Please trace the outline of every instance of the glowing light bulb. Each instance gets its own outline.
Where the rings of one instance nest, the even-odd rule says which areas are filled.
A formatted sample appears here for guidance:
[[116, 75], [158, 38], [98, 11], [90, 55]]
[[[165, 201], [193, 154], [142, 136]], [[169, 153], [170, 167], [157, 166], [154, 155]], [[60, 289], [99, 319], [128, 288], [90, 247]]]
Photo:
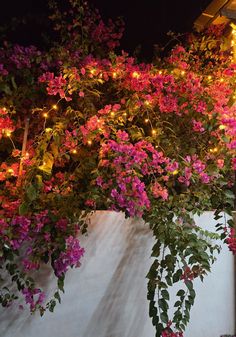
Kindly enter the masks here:
[[162, 73], [161, 69], [159, 72], [160, 76]]
[[211, 149], [210, 150], [211, 153], [216, 153], [218, 150], [218, 148], [216, 147]]
[[13, 133], [9, 130], [7, 130], [6, 129], [5, 134], [7, 137], [11, 137], [11, 133]]
[[183, 76], [185, 75], [185, 71], [183, 69], [181, 72], [182, 77]]
[[117, 76], [117, 72], [113, 72], [112, 74], [113, 78], [116, 78]]
[[52, 109], [57, 110], [58, 108], [58, 107], [55, 103], [52, 107]]
[[46, 118], [48, 118], [48, 113], [44, 112], [46, 113], [43, 113], [43, 117]]
[[29, 157], [29, 153], [27, 151], [25, 154], [25, 158], [28, 159]]
[[209, 79], [207, 80], [211, 80], [212, 78], [212, 76], [210, 74], [207, 78]]
[[222, 78], [220, 78], [220, 82], [224, 82], [224, 79]]
[[154, 134], [155, 136], [157, 132], [154, 128], [152, 131], [153, 136]]
[[15, 171], [11, 168], [10, 168], [6, 171], [10, 174], [13, 174], [14, 172]]
[[220, 125], [219, 128], [221, 130], [223, 130], [227, 127], [224, 125]]
[[151, 103], [147, 100], [144, 102], [146, 106], [149, 106], [150, 104]]
[[115, 115], [115, 113], [113, 111], [110, 113], [113, 118]]
[[177, 175], [179, 171], [178, 170], [174, 170], [172, 173], [173, 175]]
[[125, 112], [122, 114], [125, 116], [127, 116], [127, 113]]
[[135, 78], [139, 78], [140, 76], [140, 74], [136, 71], [135, 70], [132, 74], [132, 77]]
[[74, 148], [72, 151], [73, 154], [76, 154], [77, 152], [76, 148], [75, 150]]
[[91, 69], [90, 72], [93, 76], [94, 75], [96, 71], [95, 69]]
[[146, 123], [150, 122], [148, 121], [150, 120], [146, 118], [144, 121]]
[[92, 145], [92, 141], [90, 140], [89, 139], [87, 143], [89, 144], [87, 145]]

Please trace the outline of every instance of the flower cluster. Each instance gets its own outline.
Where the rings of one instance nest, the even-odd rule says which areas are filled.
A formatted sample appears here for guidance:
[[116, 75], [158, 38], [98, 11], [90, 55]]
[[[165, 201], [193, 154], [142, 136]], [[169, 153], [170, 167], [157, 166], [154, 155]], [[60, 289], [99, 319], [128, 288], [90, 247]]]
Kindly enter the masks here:
[[[3, 84], [0, 89], [0, 243], [1, 267], [6, 268], [18, 288], [18, 296], [23, 295], [31, 310], [42, 310], [43, 292], [30, 277], [32, 270], [39, 272], [43, 264], [50, 264], [58, 280], [61, 291], [65, 273], [72, 267], [79, 267], [85, 250], [80, 246], [78, 235], [86, 231], [86, 217], [89, 212], [99, 208], [125, 212], [126, 216], [139, 216], [149, 223], [157, 240], [153, 250], [154, 257], [162, 257], [161, 263], [157, 258], [149, 275], [149, 294], [151, 313], [154, 322], [158, 321], [158, 337], [180, 337], [188, 319], [176, 312], [174, 332], [166, 325], [167, 320], [168, 296], [167, 289], [170, 284], [183, 280], [182, 284], [189, 287], [190, 302], [194, 302], [192, 284], [196, 277], [203, 277], [210, 268], [215, 248], [209, 240], [196, 235], [196, 226], [188, 226], [193, 214], [199, 214], [207, 209], [232, 211], [234, 198], [232, 191], [236, 166], [235, 150], [236, 146], [236, 109], [233, 103], [236, 67], [222, 50], [217, 39], [213, 49], [219, 57], [213, 65], [202, 49], [202, 45], [208, 46], [209, 37], [195, 38], [188, 47], [176, 46], [167, 58], [162, 60], [161, 65], [140, 63], [124, 52], [119, 55], [107, 52], [116, 47], [123, 31], [122, 25], [110, 22], [106, 25], [97, 11], [93, 12], [85, 1], [81, 7], [76, 0], [68, 0], [70, 9], [61, 12], [57, 5], [52, 19], [58, 32], [62, 33], [61, 41], [48, 51], [38, 51], [36, 47], [6, 46], [0, 50], [0, 74]], [[234, 230], [230, 229], [225, 233], [230, 250], [235, 252]], [[162, 309], [155, 309], [155, 293], [156, 287], [161, 297], [160, 302]], [[198, 250], [192, 247], [191, 242], [198, 240]], [[44, 307], [53, 310], [54, 301]], [[211, 33], [211, 40], [219, 35]], [[162, 254], [159, 247], [167, 247]], [[181, 311], [186, 302], [181, 302], [180, 294]], [[189, 307], [188, 302], [185, 311], [188, 315]], [[199, 261], [194, 266], [190, 261]], [[166, 251], [172, 252], [164, 256]]]

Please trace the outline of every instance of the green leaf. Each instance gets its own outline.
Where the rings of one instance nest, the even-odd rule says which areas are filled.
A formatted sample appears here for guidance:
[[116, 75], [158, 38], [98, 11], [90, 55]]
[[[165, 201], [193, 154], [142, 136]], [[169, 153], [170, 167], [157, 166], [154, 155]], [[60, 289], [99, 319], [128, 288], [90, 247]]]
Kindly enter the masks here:
[[234, 193], [232, 192], [234, 191], [229, 190], [225, 190], [225, 196], [230, 199], [234, 199], [235, 197]]
[[64, 276], [60, 276], [62, 277], [59, 277], [57, 283], [59, 291], [60, 289], [63, 293], [64, 291]]
[[185, 291], [181, 289], [181, 290], [178, 291], [176, 295], [180, 297], [184, 296], [185, 295]]
[[162, 322], [167, 324], [169, 320], [168, 317], [167, 313], [164, 312], [160, 314], [160, 318]]
[[61, 303], [61, 298], [59, 292], [57, 291], [54, 295], [54, 297], [59, 301], [57, 302]]
[[162, 297], [166, 300], [169, 300], [170, 298], [168, 291], [164, 289], [164, 290], [161, 291], [161, 293]]
[[19, 213], [20, 215], [24, 215], [28, 213], [29, 209], [28, 208], [28, 204], [25, 202], [23, 202], [19, 207]]
[[49, 309], [50, 312], [53, 312], [56, 305], [56, 301], [55, 300], [51, 300], [50, 302]]
[[33, 185], [32, 184], [28, 186], [26, 190], [26, 192], [27, 196], [30, 201], [34, 201], [37, 197], [37, 191]]

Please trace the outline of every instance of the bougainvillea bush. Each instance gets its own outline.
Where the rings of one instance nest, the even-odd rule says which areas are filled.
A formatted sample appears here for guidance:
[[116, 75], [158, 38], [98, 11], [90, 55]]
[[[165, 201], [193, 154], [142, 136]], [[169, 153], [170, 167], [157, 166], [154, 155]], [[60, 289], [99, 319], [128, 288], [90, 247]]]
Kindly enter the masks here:
[[[85, 252], [79, 241], [79, 236], [85, 233], [89, 214], [97, 209], [103, 209], [124, 212], [126, 216], [142, 218], [151, 229], [156, 240], [152, 254], [154, 261], [148, 274], [148, 299], [150, 303], [150, 316], [156, 329], [156, 336], [181, 336], [189, 320], [189, 313], [195, 299], [194, 278], [202, 279], [209, 272], [219, 248], [215, 243], [219, 237], [226, 242], [232, 252], [236, 251], [233, 223], [231, 213], [234, 207], [234, 182], [236, 166], [236, 114], [234, 90], [236, 78], [236, 66], [233, 62], [230, 47], [222, 39], [223, 26], [211, 27], [205, 34], [188, 35], [186, 45], [177, 44], [168, 56], [161, 60], [157, 58], [153, 63], [141, 63], [124, 52], [116, 54], [115, 49], [118, 45], [124, 28], [121, 21], [104, 23], [98, 12], [89, 8], [87, 3], [75, 0], [69, 0], [67, 9], [61, 10], [55, 3], [51, 3], [52, 14], [51, 18], [56, 34], [49, 50], [42, 51], [33, 46], [26, 47], [5, 42], [0, 51], [0, 151], [1, 155], [0, 172], [0, 250], [2, 275], [0, 301], [3, 306], [14, 305], [20, 297], [24, 297], [32, 312], [39, 310], [42, 315], [48, 308], [51, 312], [60, 299], [66, 273], [70, 267], [79, 267]], [[51, 300], [46, 301], [43, 289], [37, 285], [37, 276], [44, 264], [50, 265], [58, 281], [58, 288]], [[199, 215], [206, 210], [215, 210], [215, 218], [220, 220], [213, 234], [195, 225], [193, 218], [195, 214]], [[168, 315], [169, 288], [175, 283], [180, 283], [173, 318]], [[14, 292], [8, 288], [7, 282], [16, 286]]]

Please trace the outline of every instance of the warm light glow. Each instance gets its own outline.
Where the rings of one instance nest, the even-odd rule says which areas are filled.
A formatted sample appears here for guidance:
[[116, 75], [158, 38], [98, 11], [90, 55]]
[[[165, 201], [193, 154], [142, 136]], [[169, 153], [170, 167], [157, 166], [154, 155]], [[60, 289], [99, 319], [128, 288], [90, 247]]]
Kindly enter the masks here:
[[218, 150], [218, 148], [216, 147], [211, 149], [210, 150], [211, 153], [216, 153]]
[[222, 78], [220, 78], [220, 82], [224, 82], [224, 79]]
[[27, 151], [25, 154], [25, 158], [28, 159], [29, 157], [29, 153]]
[[144, 102], [146, 106], [149, 106], [150, 105], [150, 101], [147, 100]]
[[52, 109], [57, 110], [58, 108], [58, 107], [55, 103], [52, 107]]
[[74, 148], [72, 151], [73, 154], [76, 154], [77, 152], [76, 148], [75, 150]]
[[89, 145], [93, 144], [92, 143], [91, 139], [90, 141], [89, 139], [87, 143], [89, 144], [87, 145]]
[[94, 75], [96, 71], [95, 69], [91, 69], [90, 72], [93, 76]]
[[223, 130], [227, 127], [224, 125], [220, 125], [219, 128], [221, 130]]
[[135, 70], [132, 74], [132, 77], [135, 78], [139, 78], [140, 76], [140, 74], [136, 71]]
[[112, 110], [111, 115], [113, 118], [115, 115], [115, 114]]
[[114, 79], [115, 78], [117, 77], [117, 72], [113, 72], [112, 74]]
[[125, 112], [122, 114], [125, 116], [127, 116], [127, 113]]
[[185, 71], [183, 69], [181, 72], [182, 77], [183, 76], [185, 75]]
[[162, 73], [161, 69], [159, 72], [160, 76]]
[[146, 118], [144, 121], [146, 123], [148, 123], [149, 119]]
[[9, 130], [5, 130], [5, 134], [7, 137], [11, 137], [11, 133], [13, 133]]
[[46, 118], [48, 118], [48, 113], [44, 112], [46, 113], [43, 113], [43, 117]]
[[10, 168], [6, 171], [10, 174], [13, 174], [14, 172], [15, 171], [11, 168]]
[[178, 170], [174, 170], [172, 173], [173, 175], [177, 175], [179, 171]]
[[209, 79], [207, 80], [211, 80], [212, 78], [212, 76], [210, 74], [207, 78]]
[[157, 132], [154, 128], [152, 131], [153, 136], [154, 134], [155, 136]]

